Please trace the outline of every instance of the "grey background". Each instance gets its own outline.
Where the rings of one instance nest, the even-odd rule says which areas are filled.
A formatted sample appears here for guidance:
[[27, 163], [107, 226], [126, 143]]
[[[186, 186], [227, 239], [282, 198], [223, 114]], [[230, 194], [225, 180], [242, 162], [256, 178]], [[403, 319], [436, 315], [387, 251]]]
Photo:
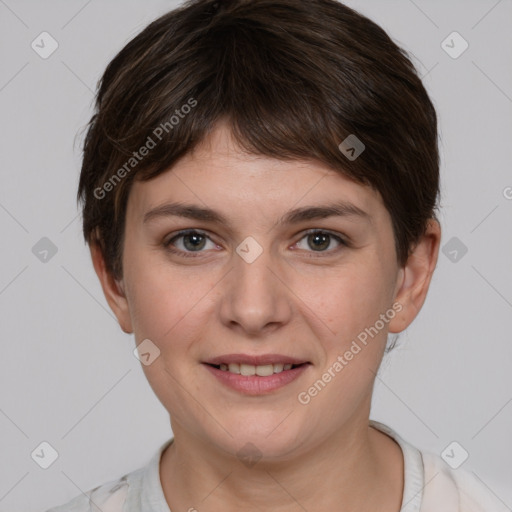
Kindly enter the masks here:
[[[121, 331], [105, 300], [80, 234], [80, 220], [75, 201], [82, 136], [74, 137], [90, 118], [95, 85], [111, 57], [149, 22], [178, 4], [174, 1], [30, 1], [0, 0], [0, 74], [1, 148], [0, 227], [1, 231], [0, 306], [2, 353], [0, 360], [0, 511], [43, 510], [66, 501], [82, 492], [144, 465], [171, 433], [167, 414], [147, 383], [138, 360], [133, 356], [134, 338]], [[410, 51], [438, 110], [442, 143], [442, 247], [455, 237], [469, 249], [456, 263], [441, 253], [427, 302], [413, 325], [400, 336], [400, 346], [384, 361], [376, 383], [372, 418], [388, 424], [416, 446], [440, 454], [454, 439], [470, 453], [462, 468], [472, 471], [512, 510], [512, 379], [511, 375], [512, 261], [512, 138], [511, 1], [350, 0], [346, 2], [383, 26], [397, 42]], [[60, 456], [46, 471], [34, 462], [30, 454], [42, 441], [48, 441]], [[48, 59], [42, 59], [30, 46], [41, 31], [48, 31], [60, 46]], [[457, 60], [450, 57], [440, 44], [453, 31], [459, 32], [470, 46]], [[50, 239], [58, 251], [44, 263], [31, 250], [42, 237]]]

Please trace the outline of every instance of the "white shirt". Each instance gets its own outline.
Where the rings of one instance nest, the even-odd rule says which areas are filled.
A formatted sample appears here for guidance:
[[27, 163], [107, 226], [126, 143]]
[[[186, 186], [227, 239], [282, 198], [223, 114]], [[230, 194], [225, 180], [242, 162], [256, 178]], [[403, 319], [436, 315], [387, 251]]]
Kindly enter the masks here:
[[[399, 436], [394, 430], [380, 422], [369, 420], [370, 425], [392, 437], [402, 449], [404, 460], [404, 490], [400, 512], [511, 512], [479, 479], [470, 472], [460, 468], [454, 470], [439, 456], [429, 452], [419, 450]], [[47, 510], [46, 512], [95, 512], [99, 509], [103, 512], [171, 512], [165, 499], [160, 479], [159, 466], [161, 456], [166, 447], [173, 441], [173, 437], [160, 447], [146, 466], [88, 491], [64, 505]]]

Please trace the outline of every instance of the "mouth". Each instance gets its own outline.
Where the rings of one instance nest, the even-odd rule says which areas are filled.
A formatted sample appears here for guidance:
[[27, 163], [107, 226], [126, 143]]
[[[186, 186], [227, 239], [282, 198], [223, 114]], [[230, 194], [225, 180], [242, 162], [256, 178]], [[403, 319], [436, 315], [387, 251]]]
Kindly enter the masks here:
[[240, 393], [251, 395], [264, 395], [274, 392], [296, 380], [313, 364], [308, 361], [278, 354], [251, 355], [243, 354], [230, 354], [212, 358], [202, 363], [216, 379], [224, 385]]
[[306, 362], [297, 364], [285, 363], [273, 363], [261, 365], [255, 365], [240, 363], [223, 363], [217, 364], [205, 363], [208, 365], [222, 371], [244, 376], [257, 376], [264, 377], [290, 370], [309, 364], [309, 362]]

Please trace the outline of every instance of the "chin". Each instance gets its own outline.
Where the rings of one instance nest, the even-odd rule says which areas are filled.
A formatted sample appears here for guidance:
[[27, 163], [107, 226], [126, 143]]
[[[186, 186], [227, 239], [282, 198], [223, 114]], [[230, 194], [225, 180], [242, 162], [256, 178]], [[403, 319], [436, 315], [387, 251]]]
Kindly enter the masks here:
[[290, 414], [289, 419], [285, 419], [289, 413], [272, 413], [264, 414], [253, 411], [255, 413], [236, 418], [230, 418], [224, 417], [221, 422], [222, 425], [230, 425], [225, 429], [230, 433], [216, 431], [210, 442], [216, 445], [222, 450], [241, 459], [247, 458], [251, 459], [256, 458], [269, 461], [285, 460], [294, 452], [301, 449], [303, 436], [310, 437], [300, 433], [297, 424], [297, 418]]

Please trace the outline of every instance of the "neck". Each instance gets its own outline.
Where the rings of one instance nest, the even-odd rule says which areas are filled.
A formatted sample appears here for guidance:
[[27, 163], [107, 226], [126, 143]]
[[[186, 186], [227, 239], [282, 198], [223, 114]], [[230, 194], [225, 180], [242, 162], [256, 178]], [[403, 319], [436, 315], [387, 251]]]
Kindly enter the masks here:
[[388, 512], [396, 512], [400, 510], [403, 492], [403, 457], [400, 447], [388, 435], [368, 426], [368, 419], [347, 425], [296, 456], [290, 454], [285, 461], [269, 461], [262, 459], [252, 466], [245, 465], [236, 457], [219, 450], [177, 426], [173, 426], [174, 440], [162, 455], [160, 473], [165, 497], [171, 510], [187, 510], [195, 508], [203, 512], [219, 510], [230, 512], [235, 510], [289, 512], [301, 509], [311, 512], [329, 509], [333, 510], [352, 511], [373, 508]]

